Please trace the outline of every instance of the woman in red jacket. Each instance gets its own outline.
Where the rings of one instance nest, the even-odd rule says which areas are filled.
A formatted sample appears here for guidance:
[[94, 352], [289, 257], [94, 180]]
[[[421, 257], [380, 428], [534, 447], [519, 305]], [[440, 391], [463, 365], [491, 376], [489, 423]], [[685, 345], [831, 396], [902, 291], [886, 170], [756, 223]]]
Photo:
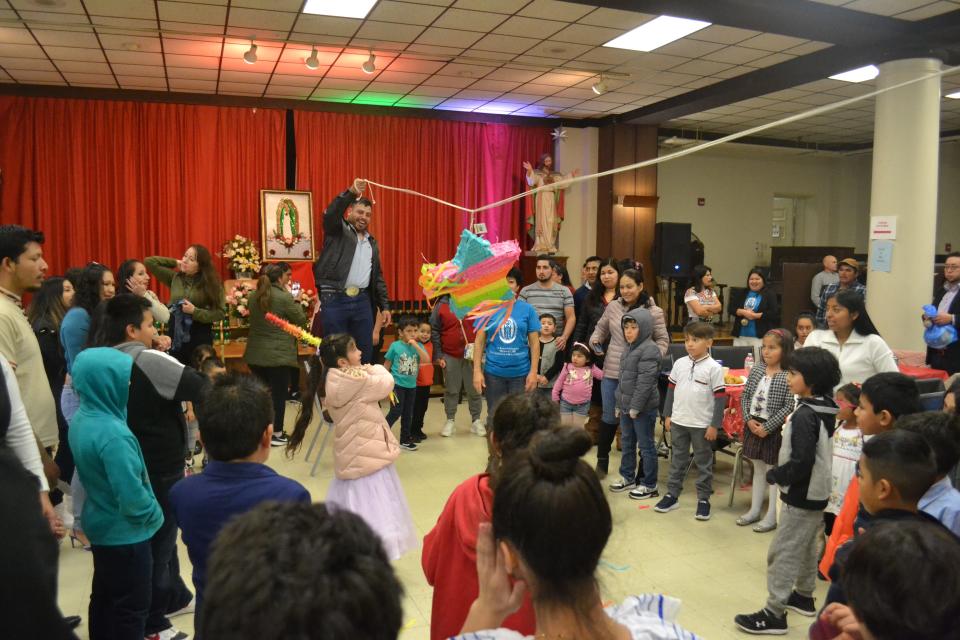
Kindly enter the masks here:
[[[476, 564], [476, 548], [479, 523], [491, 521], [496, 473], [515, 452], [526, 447], [536, 432], [559, 426], [558, 407], [538, 394], [516, 394], [507, 397], [499, 404], [493, 419], [492, 447], [498, 463], [492, 476], [485, 473], [471, 477], [459, 485], [450, 496], [434, 528], [424, 539], [421, 564], [428, 582], [434, 588], [431, 627], [431, 640], [441, 640], [458, 634], [479, 591]], [[503, 626], [527, 635], [535, 632], [534, 610], [528, 596], [520, 609], [505, 620]]]

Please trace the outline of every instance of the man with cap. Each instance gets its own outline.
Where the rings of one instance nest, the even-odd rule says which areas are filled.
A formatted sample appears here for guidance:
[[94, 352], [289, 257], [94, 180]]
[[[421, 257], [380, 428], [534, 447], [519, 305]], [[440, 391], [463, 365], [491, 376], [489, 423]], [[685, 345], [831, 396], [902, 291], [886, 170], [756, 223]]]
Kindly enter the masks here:
[[825, 315], [826, 317], [826, 304], [828, 299], [839, 290], [846, 289], [851, 289], [866, 298], [866, 287], [856, 279], [859, 274], [860, 266], [859, 262], [852, 258], [846, 258], [840, 261], [838, 268], [838, 272], [839, 280], [837, 284], [831, 284], [824, 287], [821, 293], [816, 319], [818, 328], [826, 328]]

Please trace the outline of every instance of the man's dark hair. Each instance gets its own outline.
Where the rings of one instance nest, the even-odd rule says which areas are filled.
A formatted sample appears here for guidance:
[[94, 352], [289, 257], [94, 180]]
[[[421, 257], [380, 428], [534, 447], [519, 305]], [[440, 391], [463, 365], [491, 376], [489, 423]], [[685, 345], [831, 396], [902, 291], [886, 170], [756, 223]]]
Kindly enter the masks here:
[[203, 444], [211, 459], [224, 462], [248, 457], [256, 451], [266, 428], [274, 419], [273, 405], [270, 394], [266, 387], [253, 376], [233, 373], [228, 373], [217, 378], [207, 390], [199, 407], [198, 422]]
[[594, 255], [587, 258], [586, 259], [583, 264], [583, 267], [585, 267], [591, 262], [602, 262], [603, 260], [601, 257]]
[[937, 469], [933, 451], [925, 438], [917, 432], [903, 430], [896, 428], [876, 435], [864, 443], [862, 449], [862, 456], [874, 483], [882, 479], [888, 480], [897, 490], [902, 500], [915, 505], [929, 489], [935, 479]]
[[919, 389], [915, 380], [907, 375], [897, 372], [884, 372], [873, 375], [864, 382], [861, 388], [861, 396], [866, 396], [877, 415], [886, 409], [895, 420], [904, 415], [923, 412], [923, 408], [920, 398]]
[[34, 242], [40, 244], [44, 244], [44, 236], [42, 232], [35, 231], [19, 225], [2, 225], [0, 228], [0, 261], [8, 257], [14, 263], [18, 262], [19, 258], [26, 250], [29, 243]]
[[881, 523], [871, 527], [855, 539], [841, 573], [841, 583], [849, 604], [856, 616], [876, 640], [939, 640], [955, 637], [960, 626], [960, 541], [945, 528], [931, 522], [904, 521], [893, 523]]
[[521, 270], [516, 267], [512, 267], [509, 271], [505, 277], [514, 279], [519, 286], [523, 286], [523, 276]]
[[792, 352], [786, 362], [786, 370], [794, 371], [802, 375], [806, 384], [815, 396], [831, 396], [835, 387], [839, 384], [842, 376], [837, 358], [830, 352], [819, 347], [806, 347]]
[[126, 329], [129, 325], [140, 326], [144, 319], [145, 312], [151, 310], [151, 303], [147, 299], [131, 293], [124, 293], [107, 300], [103, 305], [103, 313], [99, 317], [99, 327], [95, 330], [97, 334], [96, 343], [103, 346], [114, 346], [128, 341]]
[[398, 331], [403, 329], [409, 326], [419, 327], [419, 321], [417, 317], [412, 315], [402, 315], [397, 322]]
[[372, 209], [373, 204], [372, 201], [365, 197], [361, 197], [356, 200], [352, 205], [360, 205], [368, 207]]
[[706, 340], [712, 340], [715, 335], [714, 327], [710, 324], [705, 322], [693, 322], [684, 326], [684, 335]]
[[404, 590], [386, 555], [381, 540], [361, 518], [348, 510], [331, 508], [322, 503], [266, 502], [239, 516], [224, 527], [213, 544], [209, 560], [203, 615], [199, 619], [198, 637], [250, 639], [308, 638], [396, 640], [403, 620], [401, 600]]
[[953, 415], [937, 411], [929, 411], [902, 416], [896, 422], [897, 430], [913, 431], [920, 434], [927, 442], [933, 451], [936, 461], [938, 475], [945, 475], [960, 462], [960, 418]]

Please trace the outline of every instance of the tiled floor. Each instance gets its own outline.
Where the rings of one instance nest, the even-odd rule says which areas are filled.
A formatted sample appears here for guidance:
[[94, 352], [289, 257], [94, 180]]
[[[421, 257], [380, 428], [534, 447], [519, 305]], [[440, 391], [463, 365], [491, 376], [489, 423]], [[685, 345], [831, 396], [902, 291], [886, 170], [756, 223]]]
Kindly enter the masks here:
[[[614, 529], [597, 574], [606, 600], [615, 601], [634, 593], [661, 592], [683, 600], [679, 623], [708, 639], [747, 638], [733, 627], [734, 614], [759, 610], [766, 598], [766, 553], [773, 534], [755, 534], [747, 527], [737, 527], [733, 520], [748, 508], [749, 488], [737, 488], [733, 509], [727, 508], [732, 467], [731, 458], [721, 455], [716, 470], [712, 520], [703, 523], [693, 518], [695, 503], [692, 473], [688, 477], [680, 509], [664, 515], [653, 512], [651, 503], [632, 501], [624, 494], [608, 494], [614, 517]], [[478, 472], [486, 465], [486, 447], [482, 439], [470, 434], [466, 407], [461, 407], [456, 436], [441, 439], [438, 432], [443, 419], [441, 402], [435, 399], [430, 402], [426, 431], [430, 437], [417, 452], [403, 452], [397, 464], [417, 528], [422, 536], [432, 528], [451, 490], [468, 475]], [[428, 639], [432, 594], [420, 567], [420, 556], [418, 552], [408, 554], [394, 565], [406, 589], [403, 640]], [[60, 604], [64, 615], [79, 614], [85, 618], [92, 575], [91, 554], [63, 543], [60, 564]], [[329, 446], [316, 477], [312, 478], [301, 454], [292, 462], [275, 450], [269, 463], [281, 473], [304, 483], [316, 500], [323, 500], [332, 471]], [[791, 613], [789, 638], [805, 638], [810, 619]], [[192, 633], [193, 615], [174, 618], [176, 627]], [[183, 576], [189, 583], [190, 567], [184, 546], [179, 546]], [[667, 465], [661, 458], [659, 478], [665, 484]], [[819, 582], [816, 596], [819, 602], [827, 589]], [[611, 470], [619, 463], [619, 455], [614, 452]], [[586, 458], [592, 466], [596, 457], [592, 451]], [[80, 638], [87, 638], [84, 625], [79, 630]]]

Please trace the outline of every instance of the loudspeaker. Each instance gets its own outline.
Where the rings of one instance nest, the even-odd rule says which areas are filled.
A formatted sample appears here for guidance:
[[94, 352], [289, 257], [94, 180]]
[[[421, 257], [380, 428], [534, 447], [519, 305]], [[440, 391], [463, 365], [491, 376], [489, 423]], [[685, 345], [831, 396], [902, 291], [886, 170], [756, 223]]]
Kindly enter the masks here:
[[692, 267], [692, 228], [690, 223], [676, 223], [658, 222], [655, 227], [655, 235], [653, 251], [653, 259], [656, 275], [667, 277], [687, 277]]

